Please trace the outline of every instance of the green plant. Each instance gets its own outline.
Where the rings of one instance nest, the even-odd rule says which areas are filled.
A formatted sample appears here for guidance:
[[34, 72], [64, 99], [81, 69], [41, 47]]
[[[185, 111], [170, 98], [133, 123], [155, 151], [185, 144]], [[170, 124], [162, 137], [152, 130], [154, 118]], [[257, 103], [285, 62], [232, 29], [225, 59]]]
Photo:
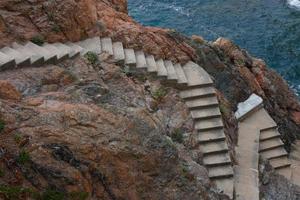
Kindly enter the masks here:
[[43, 194], [42, 196], [42, 200], [64, 200], [65, 198], [65, 194], [56, 190], [51, 189], [47, 189]]
[[0, 194], [2, 194], [6, 199], [10, 200], [14, 200], [21, 199], [21, 195], [22, 196], [26, 194], [31, 194], [31, 190], [27, 188], [23, 188], [19, 186], [14, 186], [0, 185]]
[[51, 29], [52, 31], [56, 33], [61, 32], [61, 30], [60, 26], [59, 26], [56, 24], [54, 24]]
[[24, 150], [22, 150], [19, 154], [18, 159], [17, 157], [17, 162], [20, 164], [24, 164], [28, 162], [29, 160], [30, 162], [31, 157], [30, 159], [30, 154]]
[[180, 129], [176, 129], [172, 132], [171, 136], [172, 140], [176, 142], [181, 143], [183, 142], [183, 137], [184, 139], [183, 135], [183, 131]]
[[85, 58], [89, 61], [89, 63], [93, 65], [97, 63], [98, 61], [99, 63], [98, 55], [96, 53], [92, 52], [88, 51], [90, 52], [88, 52], [85, 54]]
[[4, 130], [5, 126], [5, 122], [2, 120], [0, 120], [0, 133]]
[[155, 100], [160, 101], [167, 95], [167, 90], [165, 88], [161, 87], [159, 88], [153, 92], [152, 91], [152, 96]]
[[3, 177], [5, 174], [3, 170], [1, 168], [0, 170], [0, 177]]
[[37, 45], [42, 46], [43, 45], [45, 41], [43, 36], [41, 35], [37, 35], [31, 38], [31, 42]]
[[72, 192], [68, 194], [69, 199], [72, 200], [86, 200], [88, 198], [89, 194], [90, 193], [84, 192]]
[[14, 139], [16, 143], [20, 143], [22, 139], [22, 136], [18, 133], [17, 132], [14, 136]]

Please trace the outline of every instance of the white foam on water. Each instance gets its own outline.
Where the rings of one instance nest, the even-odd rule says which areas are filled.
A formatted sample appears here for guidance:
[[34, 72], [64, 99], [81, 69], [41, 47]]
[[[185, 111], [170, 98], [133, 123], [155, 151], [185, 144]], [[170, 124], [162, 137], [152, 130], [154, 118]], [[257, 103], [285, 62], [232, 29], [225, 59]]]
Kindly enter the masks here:
[[300, 10], [300, 0], [289, 0], [287, 1], [289, 5], [289, 6], [297, 9]]

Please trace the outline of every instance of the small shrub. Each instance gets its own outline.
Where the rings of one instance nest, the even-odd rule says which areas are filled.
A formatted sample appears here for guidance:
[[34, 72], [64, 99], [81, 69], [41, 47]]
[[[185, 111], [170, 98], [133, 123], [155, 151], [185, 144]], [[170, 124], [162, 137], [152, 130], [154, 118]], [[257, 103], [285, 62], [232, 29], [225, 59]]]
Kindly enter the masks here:
[[86, 200], [88, 198], [89, 194], [90, 193], [84, 192], [70, 192], [68, 196], [70, 200]]
[[96, 53], [92, 52], [87, 52], [87, 54], [85, 54], [85, 58], [89, 61], [89, 63], [93, 65], [97, 63], [98, 61], [99, 63], [98, 55]]
[[31, 42], [37, 45], [42, 46], [43, 45], [45, 41], [43, 36], [39, 35], [34, 36], [31, 40]]
[[56, 33], [61, 32], [61, 30], [60, 26], [59, 26], [56, 24], [52, 26], [51, 30]]
[[160, 101], [167, 95], [167, 90], [165, 88], [161, 87], [159, 88], [153, 92], [152, 91], [152, 96], [155, 100]]
[[5, 122], [2, 120], [0, 120], [0, 133], [4, 130], [5, 126]]
[[42, 196], [42, 200], [64, 200], [65, 198], [65, 194], [61, 192], [51, 189], [47, 189], [43, 194]]
[[6, 199], [11, 200], [18, 200], [22, 198], [23, 200], [22, 196], [26, 194], [31, 194], [31, 190], [26, 188], [23, 188], [18, 186], [14, 186], [0, 185], [0, 194], [2, 194]]
[[22, 136], [18, 133], [17, 132], [14, 136], [14, 139], [16, 143], [20, 143], [22, 139]]
[[180, 129], [175, 129], [173, 133], [171, 135], [172, 140], [175, 142], [182, 143], [183, 141], [183, 131]]
[[29, 153], [24, 150], [22, 150], [19, 154], [18, 159], [17, 157], [17, 162], [20, 164], [24, 164], [28, 162], [29, 160], [30, 162], [30, 157]]
[[3, 177], [5, 174], [3, 170], [1, 168], [0, 170], [0, 177]]

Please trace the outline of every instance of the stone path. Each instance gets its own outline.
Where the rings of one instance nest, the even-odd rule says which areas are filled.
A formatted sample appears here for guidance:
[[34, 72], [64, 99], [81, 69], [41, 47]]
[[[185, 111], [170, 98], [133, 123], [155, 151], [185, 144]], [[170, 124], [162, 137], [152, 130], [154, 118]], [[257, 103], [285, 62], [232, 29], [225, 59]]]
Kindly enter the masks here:
[[197, 132], [197, 139], [198, 145], [204, 156], [203, 160], [204, 164], [208, 170], [209, 176], [221, 191], [228, 195], [232, 198], [233, 196], [234, 174], [225, 135], [223, 129], [223, 123], [215, 90], [213, 86], [213, 82], [209, 75], [205, 70], [195, 63], [190, 61], [184, 65], [161, 59], [155, 60], [153, 55], [149, 55], [140, 50], [128, 49], [124, 48], [122, 42], [114, 42], [109, 38], [105, 38], [93, 37], [80, 42], [61, 44], [63, 43], [45, 44], [41, 47], [29, 42], [23, 45], [15, 43], [8, 47], [0, 49], [0, 71], [10, 69], [14, 69], [25, 66], [39, 66], [43, 64], [54, 64], [68, 58], [72, 58], [79, 55], [84, 55], [90, 51], [98, 54], [105, 52], [113, 56], [116, 61], [121, 62], [137, 70], [144, 70], [150, 73], [154, 73], [160, 78], [174, 84], [175, 87], [181, 88], [180, 96], [185, 101], [187, 106], [190, 110]]

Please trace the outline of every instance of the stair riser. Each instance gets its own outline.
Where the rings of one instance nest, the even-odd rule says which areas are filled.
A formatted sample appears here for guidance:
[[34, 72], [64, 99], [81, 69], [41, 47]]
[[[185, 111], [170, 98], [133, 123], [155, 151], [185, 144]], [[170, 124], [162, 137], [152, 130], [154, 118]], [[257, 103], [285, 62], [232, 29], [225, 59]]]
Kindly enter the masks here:
[[217, 138], [209, 140], [198, 140], [197, 143], [199, 144], [203, 144], [212, 142], [216, 142], [225, 141], [226, 140], [225, 136], [224, 138]]
[[218, 163], [208, 164], [204, 163], [205, 166], [209, 168], [210, 167], [215, 167], [220, 166], [229, 165], [232, 163], [229, 161], [227, 162]]
[[11, 60], [13, 61], [10, 61], [6, 63], [1, 66], [0, 67], [0, 71], [2, 71], [14, 69], [16, 65], [15, 60]]
[[260, 139], [260, 143], [261, 142], [272, 139], [276, 138], [280, 138], [280, 135], [274, 135], [276, 136], [271, 136], [266, 138]]
[[206, 131], [220, 129], [224, 127], [220, 125], [218, 126], [213, 127], [199, 128], [195, 128], [199, 131]]
[[263, 152], [274, 149], [279, 148], [283, 147], [282, 148], [284, 147], [284, 144], [281, 145], [269, 147], [265, 149], [261, 149], [260, 148], [259, 153]]
[[288, 155], [286, 154], [284, 155], [273, 156], [268, 158], [264, 157], [266, 159], [271, 160], [269, 159], [274, 159], [278, 158], [285, 157]]
[[196, 117], [192, 117], [194, 121], [200, 121], [206, 119], [211, 119], [219, 117], [221, 117], [221, 114], [213, 114], [215, 115], [206, 116]]
[[225, 175], [213, 176], [209, 176], [210, 179], [213, 180], [226, 178], [230, 178], [234, 176], [233, 174], [227, 174], [229, 175]]
[[278, 169], [286, 168], [290, 168], [291, 166], [291, 164], [287, 164], [285, 165], [284, 165], [273, 167], [275, 170]]
[[[185, 101], [197, 99], [199, 98], [212, 97], [216, 95], [215, 93], [208, 93], [210, 94], [205, 94], [189, 97], [183, 98]], [[188, 85], [187, 88], [189, 88]]]
[[202, 149], [202, 153], [205, 157], [205, 155], [211, 155], [223, 153], [228, 153], [228, 149], [221, 149], [223, 150], [219, 150], [211, 152], [204, 152]]
[[23, 61], [18, 64], [17, 63], [17, 67], [29, 67], [31, 65], [30, 58], [28, 59]]
[[213, 104], [205, 105], [197, 106], [189, 107], [189, 110], [197, 110], [198, 109], [207, 108], [219, 106], [219, 104], [217, 103], [211, 103]]
[[213, 83], [206, 83], [208, 84], [195, 85], [193, 86], [189, 85], [189, 89], [205, 88], [206, 87], [213, 87]]

